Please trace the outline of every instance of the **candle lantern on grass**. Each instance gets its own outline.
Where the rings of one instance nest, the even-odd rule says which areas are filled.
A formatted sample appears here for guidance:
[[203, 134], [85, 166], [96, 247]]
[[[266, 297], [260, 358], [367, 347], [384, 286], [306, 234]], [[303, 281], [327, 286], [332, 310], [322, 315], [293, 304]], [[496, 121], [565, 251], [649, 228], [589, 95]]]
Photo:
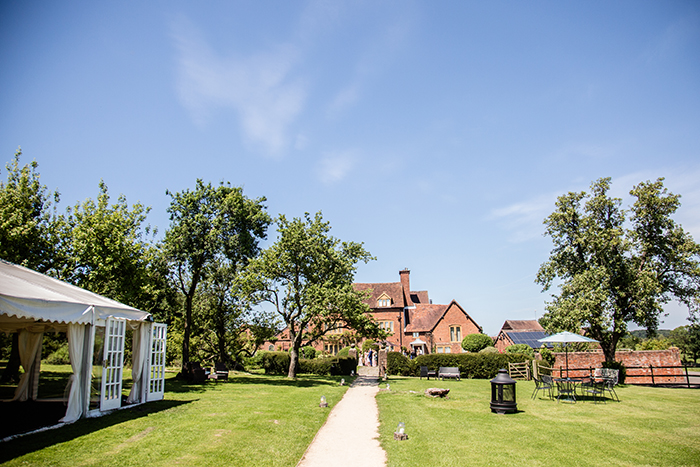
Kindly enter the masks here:
[[399, 422], [397, 426], [396, 430], [394, 434], [394, 439], [397, 440], [407, 440], [408, 436], [405, 432], [405, 423], [403, 422]]

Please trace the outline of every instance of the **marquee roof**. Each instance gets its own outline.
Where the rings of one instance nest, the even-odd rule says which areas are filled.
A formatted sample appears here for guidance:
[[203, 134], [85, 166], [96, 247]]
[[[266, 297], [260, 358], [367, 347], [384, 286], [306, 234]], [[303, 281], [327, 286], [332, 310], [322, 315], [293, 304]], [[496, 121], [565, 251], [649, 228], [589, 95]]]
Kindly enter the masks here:
[[134, 321], [144, 321], [151, 320], [150, 314], [21, 266], [0, 260], [0, 331], [9, 332], [24, 328], [42, 326], [58, 330], [69, 323], [87, 324], [112, 316]]

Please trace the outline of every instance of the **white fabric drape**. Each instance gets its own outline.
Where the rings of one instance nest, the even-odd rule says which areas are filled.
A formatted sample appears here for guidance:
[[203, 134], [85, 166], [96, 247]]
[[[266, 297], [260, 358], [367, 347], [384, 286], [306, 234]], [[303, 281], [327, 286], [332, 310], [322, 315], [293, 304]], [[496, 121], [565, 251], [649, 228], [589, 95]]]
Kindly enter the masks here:
[[69, 355], [73, 372], [70, 378], [70, 390], [66, 415], [59, 421], [69, 423], [79, 419], [83, 413], [84, 405], [81, 389], [85, 383], [82, 380], [84, 360], [83, 351], [84, 347], [85, 329], [85, 325], [69, 323], [67, 334], [69, 347]]
[[138, 329], [134, 331], [133, 335], [132, 364], [132, 376], [133, 384], [127, 400], [129, 404], [145, 402], [145, 397], [146, 379], [144, 375], [146, 367], [146, 363], [150, 353], [150, 338], [151, 323], [141, 323]]
[[31, 384], [38, 378], [37, 355], [40, 351], [43, 338], [43, 333], [34, 333], [26, 330], [20, 331], [18, 340], [19, 346], [20, 362], [25, 372], [21, 377], [18, 387], [16, 388], [13, 400], [22, 401], [26, 401], [29, 397], [29, 392]]

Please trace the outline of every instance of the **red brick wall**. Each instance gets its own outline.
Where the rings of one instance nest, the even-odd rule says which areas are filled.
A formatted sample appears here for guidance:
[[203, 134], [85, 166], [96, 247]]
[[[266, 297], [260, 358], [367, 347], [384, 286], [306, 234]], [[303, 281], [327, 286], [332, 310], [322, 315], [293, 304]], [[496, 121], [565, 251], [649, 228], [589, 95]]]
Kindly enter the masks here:
[[403, 313], [403, 309], [399, 309], [393, 308], [386, 311], [377, 311], [377, 309], [372, 310], [371, 315], [374, 321], [393, 321], [393, 335], [388, 336], [385, 341], [394, 346], [394, 351], [400, 351], [400, 346], [409, 347], [408, 343], [410, 343], [405, 336], [402, 336], [403, 332], [403, 327], [402, 323], [399, 319]]
[[[478, 327], [460, 310], [458, 306], [453, 303], [448, 309], [445, 314], [436, 326], [433, 332], [433, 345], [444, 345], [449, 343], [451, 348], [452, 353], [462, 353], [461, 341], [466, 335], [479, 332]], [[450, 327], [456, 325], [461, 326], [461, 338], [459, 342], [451, 342]]]
[[[666, 369], [655, 367], [664, 366], [682, 366], [678, 348], [672, 348], [667, 350], [651, 351], [616, 351], [616, 360], [621, 361], [627, 368], [628, 378], [625, 383], [634, 384], [652, 384], [651, 370], [648, 365], [653, 365], [653, 382], [657, 384], [674, 383], [685, 383], [685, 373], [682, 368]], [[590, 372], [589, 368], [600, 368], [605, 359], [601, 350], [591, 352], [568, 352], [568, 368], [586, 368], [586, 370], [579, 370], [569, 371], [569, 375], [573, 377], [588, 376]], [[566, 365], [566, 353], [554, 353], [556, 360], [554, 366], [557, 376], [559, 373], [558, 369], [562, 368], [565, 373]]]
[[494, 345], [499, 352], [503, 353], [508, 346], [513, 345], [513, 343], [504, 332], [500, 332], [495, 341]]

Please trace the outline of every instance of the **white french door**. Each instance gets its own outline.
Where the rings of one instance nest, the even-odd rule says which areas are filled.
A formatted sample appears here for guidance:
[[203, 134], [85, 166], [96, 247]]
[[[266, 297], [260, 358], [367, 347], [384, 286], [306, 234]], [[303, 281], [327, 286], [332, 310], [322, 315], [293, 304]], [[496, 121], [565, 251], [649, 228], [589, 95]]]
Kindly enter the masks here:
[[106, 322], [104, 346], [100, 406], [101, 411], [109, 410], [121, 407], [122, 380], [123, 374], [124, 343], [126, 326], [126, 319], [109, 317]]
[[167, 325], [163, 324], [154, 323], [152, 332], [151, 351], [149, 366], [149, 371], [148, 392], [147, 401], [162, 400], [164, 397], [165, 388], [164, 379], [166, 351]]

